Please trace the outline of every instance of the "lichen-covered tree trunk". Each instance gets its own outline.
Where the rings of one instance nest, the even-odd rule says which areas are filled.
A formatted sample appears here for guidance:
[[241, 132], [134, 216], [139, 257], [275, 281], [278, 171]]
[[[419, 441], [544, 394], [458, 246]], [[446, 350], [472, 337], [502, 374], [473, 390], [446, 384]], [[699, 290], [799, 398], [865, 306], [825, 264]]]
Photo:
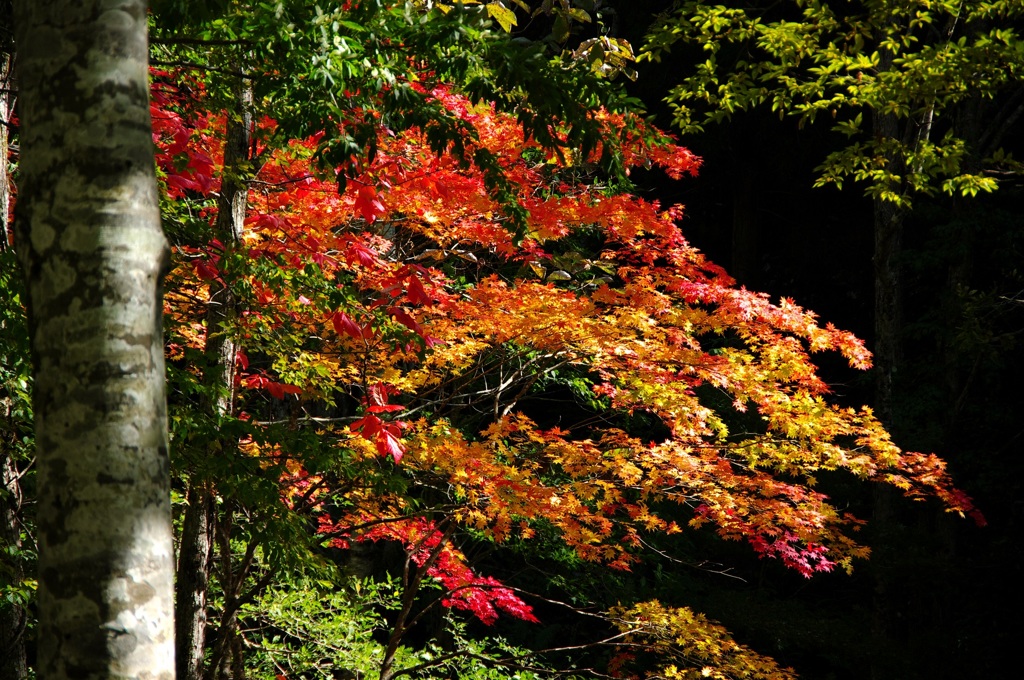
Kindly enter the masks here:
[[146, 5], [142, 0], [20, 0], [15, 3], [16, 42], [19, 56], [21, 166], [15, 230], [16, 248], [26, 276], [34, 384], [34, 408], [38, 470], [39, 614], [37, 674], [40, 679], [173, 680], [173, 563], [160, 283], [169, 252], [160, 224], [148, 95]]

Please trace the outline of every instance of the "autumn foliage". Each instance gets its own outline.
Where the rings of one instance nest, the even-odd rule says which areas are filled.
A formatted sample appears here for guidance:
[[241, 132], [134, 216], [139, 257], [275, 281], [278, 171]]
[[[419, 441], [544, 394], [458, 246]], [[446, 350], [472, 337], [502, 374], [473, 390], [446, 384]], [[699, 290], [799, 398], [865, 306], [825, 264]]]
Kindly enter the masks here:
[[[284, 510], [313, 519], [320, 543], [338, 548], [387, 540], [401, 545], [413, 570], [441, 586], [440, 602], [491, 624], [502, 614], [537, 622], [527, 598], [473, 569], [460, 545], [461, 535], [500, 544], [553, 534], [582, 560], [626, 571], [644, 559], [648, 535], [693, 532], [705, 526], [805, 575], [851, 566], [869, 552], [853, 536], [860, 523], [815, 488], [815, 476], [836, 470], [896, 486], [913, 498], [936, 497], [951, 511], [979, 515], [950, 481], [937, 457], [900, 451], [869, 409], [834, 404], [811, 358], [816, 352], [837, 352], [856, 370], [871, 366], [863, 343], [793, 303], [743, 289], [687, 242], [680, 228], [684, 208], [646, 200], [604, 179], [596, 167], [602, 148], [585, 157], [570, 149], [544, 149], [527, 137], [515, 119], [439, 85], [425, 93], [473, 130], [464, 154], [432, 152], [422, 130], [379, 130], [377, 153], [339, 188], [333, 169], [317, 164], [319, 138], [284, 139], [268, 117], [258, 122], [245, 231], [237, 247], [209, 238], [222, 174], [224, 113], [205, 110], [201, 82], [162, 72], [154, 84], [153, 115], [168, 211], [181, 228], [166, 303], [169, 360], [186, 380], [201, 380], [200, 356], [210, 333], [230, 333], [239, 343], [234, 401], [236, 444], [223, 444], [243, 469], [275, 484]], [[606, 614], [632, 645], [658, 657], [665, 677], [762, 677], [784, 677], [787, 672], [735, 643], [719, 627], [695, 613], [650, 602], [627, 605]], [[627, 167], [658, 167], [675, 180], [697, 173], [701, 160], [637, 118], [596, 113]], [[206, 309], [223, 285], [232, 291], [241, 311], [229, 328], [206, 328]], [[496, 156], [514, 196], [497, 199], [471, 158], [478, 148]], [[315, 433], [316, 449], [305, 449], [282, 429]], [[531, 401], [546, 394], [577, 403], [539, 408]], [[625, 673], [632, 661], [616, 656], [612, 671]]]

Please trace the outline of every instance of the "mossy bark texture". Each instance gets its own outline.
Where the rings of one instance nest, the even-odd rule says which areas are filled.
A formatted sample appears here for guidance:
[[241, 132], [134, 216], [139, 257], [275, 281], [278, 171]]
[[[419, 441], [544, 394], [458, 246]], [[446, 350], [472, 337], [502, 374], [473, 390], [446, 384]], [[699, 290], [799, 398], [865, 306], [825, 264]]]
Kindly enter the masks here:
[[14, 4], [20, 80], [21, 163], [15, 238], [27, 279], [34, 374], [34, 408], [38, 454], [39, 614], [37, 674], [40, 680], [173, 679], [173, 552], [170, 515], [165, 384], [159, 286], [168, 253], [160, 225], [148, 96], [146, 3], [138, 0], [20, 0]]

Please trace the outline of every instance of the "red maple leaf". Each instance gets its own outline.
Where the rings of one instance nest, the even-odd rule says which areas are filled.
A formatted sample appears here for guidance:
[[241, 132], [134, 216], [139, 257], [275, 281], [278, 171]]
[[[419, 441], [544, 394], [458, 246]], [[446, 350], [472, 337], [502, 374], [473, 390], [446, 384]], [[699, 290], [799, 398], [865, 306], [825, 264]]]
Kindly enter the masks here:
[[381, 455], [390, 455], [396, 463], [400, 462], [406, 450], [401, 441], [401, 428], [406, 424], [398, 422], [386, 422], [371, 413], [364, 416], [350, 425], [350, 429], [359, 433], [367, 440], [373, 442]]
[[356, 193], [354, 208], [368, 223], [372, 223], [385, 212], [385, 207], [379, 198], [375, 187], [371, 185], [363, 185]]

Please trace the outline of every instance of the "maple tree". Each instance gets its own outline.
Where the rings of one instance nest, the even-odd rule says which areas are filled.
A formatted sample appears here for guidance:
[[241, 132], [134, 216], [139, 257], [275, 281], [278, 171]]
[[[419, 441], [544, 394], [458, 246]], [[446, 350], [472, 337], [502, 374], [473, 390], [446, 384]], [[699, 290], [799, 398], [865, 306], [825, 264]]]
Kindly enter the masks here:
[[[452, 606], [491, 624], [500, 612], [528, 621], [537, 618], [527, 601], [494, 579], [472, 571], [459, 541], [528, 542], [540, 532], [553, 533], [580, 559], [624, 571], [643, 559], [646, 533], [676, 534], [707, 525], [804, 574], [846, 568], [868, 552], [849, 533], [860, 524], [812, 488], [816, 474], [837, 469], [895, 485], [914, 497], [937, 496], [953, 511], [974, 512], [969, 500], [952, 487], [937, 457], [899, 451], [870, 411], [831, 405], [808, 353], [836, 350], [856, 369], [871, 363], [861, 342], [793, 304], [734, 287], [728, 275], [690, 246], [679, 231], [680, 206], [665, 208], [599, 181], [592, 155], [557, 153], [528, 138], [514, 119], [441, 85], [423, 93], [475, 131], [465, 149], [485, 148], [497, 159], [526, 221], [520, 229], [488, 190], [483, 173], [454, 155], [434, 153], [420, 128], [394, 134], [382, 126], [375, 156], [347, 178], [344, 194], [316, 162], [320, 135], [288, 141], [261, 154], [237, 250], [215, 240], [179, 244], [167, 302], [176, 390], [185, 396], [200, 377], [188, 359], [202, 353], [212, 328], [202, 323], [213, 291], [230, 284], [240, 312], [219, 330], [237, 340], [236, 404], [218, 417], [217, 431], [240, 442], [219, 452], [217, 490], [261, 530], [245, 529], [241, 565], [255, 582], [252, 598], [276, 577], [257, 551], [292, 551], [304, 516], [315, 520], [319, 532], [305, 538], [345, 549], [355, 542], [395, 541], [406, 552], [402, 595], [380, 666], [382, 677], [392, 677], [404, 634], [433, 606]], [[165, 73], [154, 96], [160, 164], [174, 213], [213, 222], [223, 154], [222, 115], [201, 113]], [[702, 617], [650, 603], [607, 613], [622, 632], [608, 643], [667, 653], [667, 675], [685, 658], [718, 674], [749, 665], [751, 677], [781, 677], [784, 671], [734, 643]], [[700, 160], [636, 118], [603, 112], [597, 117], [620, 146], [624, 166], [658, 165], [675, 178], [697, 171]], [[553, 385], [569, 386], [594, 417], [538, 425], [529, 404]], [[671, 640], [716, 639], [719, 652], [677, 652]], [[630, 432], [630, 417], [641, 413], [658, 424], [657, 434]], [[424, 604], [420, 586], [433, 579], [444, 594]], [[177, 438], [197, 425], [180, 413]], [[219, 548], [229, 565], [232, 557], [229, 532]], [[265, 118], [257, 128], [272, 133], [277, 123]]]

